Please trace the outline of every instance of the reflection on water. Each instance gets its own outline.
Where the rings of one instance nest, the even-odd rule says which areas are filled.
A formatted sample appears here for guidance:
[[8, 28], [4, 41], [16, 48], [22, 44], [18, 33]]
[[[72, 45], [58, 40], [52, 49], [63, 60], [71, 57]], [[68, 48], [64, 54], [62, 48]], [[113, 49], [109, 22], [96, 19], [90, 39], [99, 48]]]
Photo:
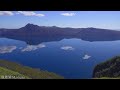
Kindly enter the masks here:
[[63, 50], [73, 50], [75, 49], [71, 46], [64, 46], [60, 48]]
[[118, 36], [114, 35], [113, 36], [109, 35], [104, 35], [103, 33], [102, 37], [100, 34], [94, 34], [96, 33], [92, 34], [88, 33], [88, 34], [72, 35], [73, 36], [65, 35], [35, 35], [33, 34], [32, 36], [32, 34], [24, 36], [20, 35], [22, 36], [15, 35], [17, 34], [13, 35], [9, 35], [5, 34], [6, 35], [0, 35], [1, 38], [5, 37], [6, 38], [17, 40], [23, 41], [30, 45], [37, 45], [44, 42], [45, 42], [60, 41], [64, 39], [73, 39], [74, 38], [83, 40], [91, 42], [102, 41], [113, 41], [120, 40], [119, 34]]
[[86, 54], [87, 55], [84, 55], [83, 59], [85, 59], [85, 60], [90, 58], [92, 56], [90, 56]]
[[24, 52], [27, 51], [32, 51], [42, 48], [47, 47], [43, 44], [40, 44], [36, 45], [28, 45], [20, 51]]
[[0, 54], [8, 53], [12, 53], [12, 51], [13, 51], [18, 47], [14, 46], [0, 46]]
[[120, 55], [120, 51], [119, 44], [120, 46], [120, 41], [102, 41], [94, 42], [84, 41], [80, 39], [64, 39], [56, 41], [51, 41], [47, 42], [43, 40], [42, 41], [44, 42], [41, 42], [40, 38], [33, 38], [30, 42], [30, 43], [31, 44], [25, 43], [29, 41], [29, 40], [7, 39], [9, 38], [0, 38], [0, 59], [6, 59], [8, 60], [17, 62], [27, 66], [30, 66], [34, 68], [38, 68], [49, 71], [54, 72], [63, 76], [66, 78], [91, 78], [92, 76], [92, 72], [95, 65], [108, 59], [114, 56], [119, 55]]

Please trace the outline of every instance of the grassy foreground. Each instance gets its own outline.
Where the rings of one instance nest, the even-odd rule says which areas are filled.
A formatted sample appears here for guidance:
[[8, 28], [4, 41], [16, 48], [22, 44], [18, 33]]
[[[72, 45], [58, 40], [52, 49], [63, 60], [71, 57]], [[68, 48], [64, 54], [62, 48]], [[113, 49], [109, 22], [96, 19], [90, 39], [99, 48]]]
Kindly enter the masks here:
[[30, 78], [26, 76], [14, 71], [1, 67], [0, 68], [0, 79], [28, 79]]
[[34, 69], [30, 67], [24, 66], [21, 65], [14, 62], [12, 62], [4, 60], [0, 60], [0, 75], [1, 77], [0, 78], [3, 78], [4, 75], [10, 76], [9, 75], [17, 77], [24, 77], [26, 80], [27, 78], [30, 79], [28, 78], [35, 79], [63, 79], [63, 77], [54, 73], [50, 72], [37, 69]]

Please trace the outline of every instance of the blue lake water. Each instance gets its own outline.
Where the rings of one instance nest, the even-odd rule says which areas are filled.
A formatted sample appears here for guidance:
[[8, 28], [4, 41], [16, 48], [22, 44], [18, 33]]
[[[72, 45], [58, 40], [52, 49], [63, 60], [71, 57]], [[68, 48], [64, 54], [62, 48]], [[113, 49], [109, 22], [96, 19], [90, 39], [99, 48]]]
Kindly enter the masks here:
[[28, 45], [26, 42], [12, 39], [4, 38], [0, 38], [0, 59], [3, 59], [12, 61], [17, 62], [23, 65], [28, 66], [35, 68], [40, 68], [41, 70], [45, 70], [56, 73], [70, 79], [88, 78], [92, 78], [93, 68], [94, 70], [95, 65], [108, 59], [115, 56], [120, 55], [120, 41], [98, 41], [94, 42], [84, 41], [80, 39], [74, 39], [76, 38], [70, 39], [64, 39], [60, 41], [44, 42], [37, 45]]

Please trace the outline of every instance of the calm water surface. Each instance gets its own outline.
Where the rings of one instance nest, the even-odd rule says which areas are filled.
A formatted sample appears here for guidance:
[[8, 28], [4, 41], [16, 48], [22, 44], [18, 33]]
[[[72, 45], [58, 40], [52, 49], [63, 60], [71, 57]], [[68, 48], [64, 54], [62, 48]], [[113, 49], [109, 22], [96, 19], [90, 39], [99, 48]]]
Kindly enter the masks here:
[[46, 71], [54, 72], [65, 77], [66, 78], [74, 78], [72, 79], [79, 78], [92, 78], [92, 75], [93, 69], [95, 66], [95, 65], [108, 59], [117, 55], [120, 55], [120, 41], [98, 41], [94, 42], [84, 41], [80, 39], [74, 39], [76, 38], [70, 39], [64, 39], [60, 41], [44, 42], [41, 43], [36, 45], [28, 45], [26, 42], [12, 39], [4, 38], [0, 38], [0, 59], [4, 59], [17, 62], [22, 64], [23, 65], [29, 66], [35, 68], [39, 68], [43, 70], [48, 70]]

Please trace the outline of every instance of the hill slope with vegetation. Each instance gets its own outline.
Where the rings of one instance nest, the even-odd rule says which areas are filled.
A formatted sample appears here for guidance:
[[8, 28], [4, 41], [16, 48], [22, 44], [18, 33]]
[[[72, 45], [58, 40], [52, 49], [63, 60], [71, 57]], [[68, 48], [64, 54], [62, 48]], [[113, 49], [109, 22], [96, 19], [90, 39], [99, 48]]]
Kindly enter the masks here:
[[120, 78], [120, 56], [117, 56], [113, 58], [108, 60], [105, 62], [99, 64], [94, 68], [93, 75], [94, 78], [104, 78], [102, 77], [109, 78]]
[[14, 71], [1, 67], [0, 68], [0, 79], [28, 79], [30, 78], [26, 76]]
[[4, 74], [9, 75], [14, 75], [25, 76], [26, 78], [39, 79], [63, 79], [63, 77], [54, 73], [50, 72], [37, 69], [34, 69], [30, 67], [24, 66], [21, 65], [14, 62], [12, 62], [4, 60], [0, 60], [0, 72], [2, 72], [0, 75], [6, 75]]

